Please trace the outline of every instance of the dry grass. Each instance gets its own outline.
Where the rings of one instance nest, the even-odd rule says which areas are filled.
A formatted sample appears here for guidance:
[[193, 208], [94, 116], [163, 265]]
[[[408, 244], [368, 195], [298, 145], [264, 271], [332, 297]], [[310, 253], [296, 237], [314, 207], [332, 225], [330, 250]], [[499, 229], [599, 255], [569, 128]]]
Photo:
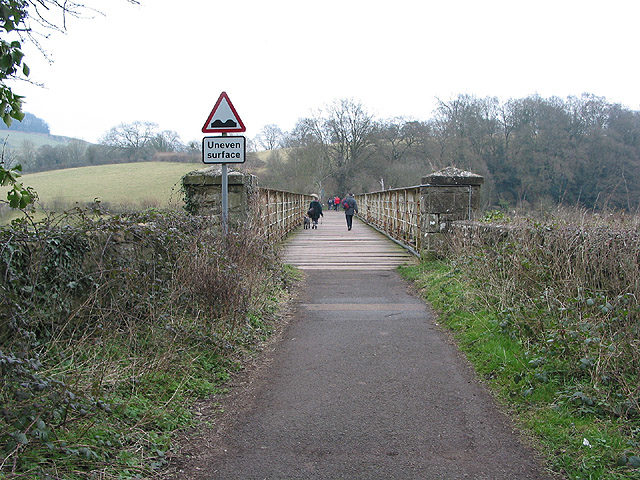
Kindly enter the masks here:
[[487, 304], [501, 312], [502, 327], [521, 340], [534, 355], [540, 355], [541, 362], [559, 369], [560, 375], [579, 385], [574, 398], [604, 415], [639, 417], [640, 412], [640, 219], [636, 216], [620, 213], [595, 214], [582, 210], [559, 210], [536, 219], [518, 217], [501, 221], [502, 225], [486, 224], [454, 229], [450, 239], [448, 256], [477, 282], [479, 294]]
[[176, 212], [160, 213], [156, 211], [110, 215], [99, 212], [80, 212], [73, 218], [55, 218], [36, 225], [13, 225], [0, 230], [0, 418], [0, 474], [10, 478], [45, 478], [46, 473], [65, 479], [104, 478], [131, 478], [137, 475], [149, 476], [163, 467], [172, 432], [191, 421], [189, 407], [196, 398], [215, 393], [243, 354], [270, 332], [271, 315], [286, 276], [270, 245], [249, 230], [239, 228], [223, 238], [204, 220]]

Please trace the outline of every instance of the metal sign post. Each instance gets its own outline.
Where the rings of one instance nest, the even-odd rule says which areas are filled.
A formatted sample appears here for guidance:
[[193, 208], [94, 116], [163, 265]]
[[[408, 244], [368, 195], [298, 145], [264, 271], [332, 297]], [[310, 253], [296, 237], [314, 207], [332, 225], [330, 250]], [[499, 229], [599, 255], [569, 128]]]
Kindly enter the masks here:
[[[222, 163], [221, 169], [222, 181], [221, 189], [222, 191], [221, 196], [222, 194], [222, 231], [225, 236], [228, 232], [228, 176], [227, 163]], [[221, 133], [222, 137], [226, 137], [228, 133]]]

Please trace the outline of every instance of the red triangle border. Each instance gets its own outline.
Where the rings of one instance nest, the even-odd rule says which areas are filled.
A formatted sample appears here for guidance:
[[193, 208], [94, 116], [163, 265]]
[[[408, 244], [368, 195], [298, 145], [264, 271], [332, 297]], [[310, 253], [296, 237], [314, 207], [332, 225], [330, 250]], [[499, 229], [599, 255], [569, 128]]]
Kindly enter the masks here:
[[[243, 123], [236, 110], [229, 98], [226, 92], [223, 91], [220, 95], [212, 110], [204, 124], [202, 128], [202, 133], [222, 133], [241, 132], [245, 132], [246, 128]], [[215, 128], [209, 127], [210, 123], [224, 97], [225, 101], [226, 100], [232, 112], [237, 120], [239, 125], [236, 127], [221, 127]]]

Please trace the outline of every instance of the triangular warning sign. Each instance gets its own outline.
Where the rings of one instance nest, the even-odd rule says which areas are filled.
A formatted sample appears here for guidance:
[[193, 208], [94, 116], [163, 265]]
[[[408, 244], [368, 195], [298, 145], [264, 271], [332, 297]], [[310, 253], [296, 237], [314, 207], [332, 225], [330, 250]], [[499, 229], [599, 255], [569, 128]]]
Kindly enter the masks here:
[[215, 133], [242, 132], [246, 131], [244, 124], [238, 115], [226, 92], [222, 92], [206, 121], [202, 129], [202, 133]]

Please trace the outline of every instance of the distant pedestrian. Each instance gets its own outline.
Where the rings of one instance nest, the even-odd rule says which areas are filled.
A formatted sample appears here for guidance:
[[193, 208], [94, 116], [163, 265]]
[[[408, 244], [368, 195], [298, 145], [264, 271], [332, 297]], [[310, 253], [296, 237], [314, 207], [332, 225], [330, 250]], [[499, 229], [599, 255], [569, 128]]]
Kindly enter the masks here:
[[337, 212], [339, 205], [340, 207], [341, 201], [341, 200], [339, 196], [336, 196], [334, 199], [334, 210], [336, 210]]
[[311, 218], [312, 222], [312, 229], [317, 229], [318, 222], [319, 216], [323, 216], [321, 203], [317, 200], [320, 198], [316, 194], [312, 194], [313, 199], [310, 203], [308, 213], [309, 218]]
[[347, 197], [343, 200], [345, 211], [346, 221], [349, 232], [352, 228], [353, 215], [358, 212], [357, 204], [355, 199], [353, 193], [349, 193]]
[[329, 198], [328, 201], [328, 209], [331, 210], [332, 210], [333, 204], [334, 206], [334, 200], [333, 198]]

